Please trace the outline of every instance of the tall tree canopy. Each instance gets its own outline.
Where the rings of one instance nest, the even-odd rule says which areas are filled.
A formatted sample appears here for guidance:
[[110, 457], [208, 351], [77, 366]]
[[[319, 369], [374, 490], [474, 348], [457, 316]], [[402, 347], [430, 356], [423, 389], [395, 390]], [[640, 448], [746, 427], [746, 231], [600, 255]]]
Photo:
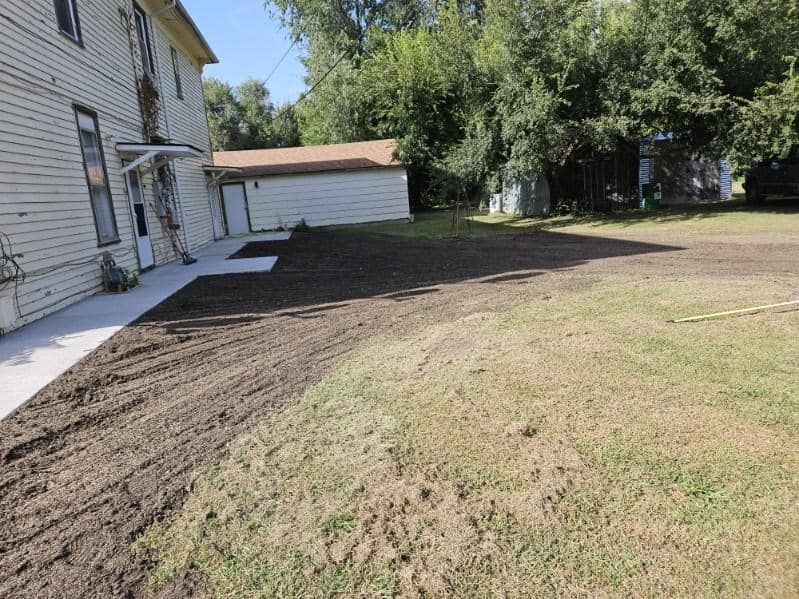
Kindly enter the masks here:
[[308, 83], [314, 91], [298, 105], [299, 130], [303, 142], [328, 143], [383, 137], [397, 137], [400, 156], [411, 169], [415, 197], [441, 198], [438, 182], [453, 178], [473, 189], [494, 187], [508, 174], [533, 176], [559, 166], [581, 151], [610, 151], [622, 139], [632, 140], [659, 132], [673, 132], [688, 150], [732, 158], [739, 168], [798, 141], [797, 61], [799, 32], [799, 9], [795, 1], [771, 0], [453, 0], [268, 0], [304, 47]]
[[242, 117], [241, 109], [230, 85], [215, 78], [208, 78], [203, 81], [203, 86], [211, 140], [212, 150], [217, 151], [238, 148], [241, 143], [241, 134], [240, 125]]
[[234, 87], [215, 78], [207, 78], [203, 83], [213, 151], [283, 147], [299, 145], [299, 129], [295, 113], [291, 105], [286, 104], [277, 108], [271, 103], [268, 90], [262, 81], [249, 79]]

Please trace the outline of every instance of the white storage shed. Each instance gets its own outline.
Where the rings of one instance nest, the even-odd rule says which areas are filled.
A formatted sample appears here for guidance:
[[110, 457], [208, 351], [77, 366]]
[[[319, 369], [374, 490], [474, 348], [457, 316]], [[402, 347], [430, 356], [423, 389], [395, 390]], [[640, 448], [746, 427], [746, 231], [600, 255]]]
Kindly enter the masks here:
[[292, 227], [301, 221], [312, 227], [410, 219], [407, 171], [394, 157], [395, 140], [380, 140], [366, 142], [260, 150], [218, 152], [214, 154], [214, 167], [234, 169], [223, 178], [220, 185], [225, 224], [229, 235]]

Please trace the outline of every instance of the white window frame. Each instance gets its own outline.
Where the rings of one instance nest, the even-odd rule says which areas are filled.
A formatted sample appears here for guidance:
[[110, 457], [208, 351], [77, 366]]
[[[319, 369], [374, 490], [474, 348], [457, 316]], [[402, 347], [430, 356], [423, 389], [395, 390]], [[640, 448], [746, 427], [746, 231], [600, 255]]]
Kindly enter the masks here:
[[154, 75], [155, 71], [154, 56], [151, 35], [147, 15], [141, 7], [134, 3], [133, 7], [136, 33], [142, 59], [142, 66], [147, 74]]
[[[79, 44], [82, 44], [80, 26], [77, 8], [77, 0], [54, 0], [54, 5], [56, 17], [56, 21], [59, 28], [59, 31], [72, 40]], [[64, 4], [70, 21], [71, 31], [64, 29], [58, 19], [58, 6], [61, 2]]]
[[[98, 116], [95, 112], [82, 106], [75, 105], [74, 109], [79, 141], [94, 220], [99, 246], [118, 243], [120, 239], [109, 182], [99, 126]], [[84, 143], [82, 132], [91, 132], [96, 140], [96, 147], [90, 148], [96, 154], [97, 163], [93, 165], [94, 171], [87, 160], [87, 148]], [[104, 212], [108, 219], [102, 227], [99, 221], [100, 215], [96, 205], [100, 200], [106, 204]], [[103, 235], [106, 230], [112, 233], [108, 235]], [[102, 191], [102, 195], [97, 193]]]

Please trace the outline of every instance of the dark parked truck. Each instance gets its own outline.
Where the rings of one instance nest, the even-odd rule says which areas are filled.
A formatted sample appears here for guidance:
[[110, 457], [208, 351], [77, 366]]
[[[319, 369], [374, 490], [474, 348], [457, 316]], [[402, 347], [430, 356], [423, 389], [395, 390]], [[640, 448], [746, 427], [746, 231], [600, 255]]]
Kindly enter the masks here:
[[744, 186], [746, 193], [746, 199], [748, 203], [758, 203], [768, 196], [799, 196], [799, 146], [794, 146], [785, 156], [772, 158], [759, 164], [747, 173]]

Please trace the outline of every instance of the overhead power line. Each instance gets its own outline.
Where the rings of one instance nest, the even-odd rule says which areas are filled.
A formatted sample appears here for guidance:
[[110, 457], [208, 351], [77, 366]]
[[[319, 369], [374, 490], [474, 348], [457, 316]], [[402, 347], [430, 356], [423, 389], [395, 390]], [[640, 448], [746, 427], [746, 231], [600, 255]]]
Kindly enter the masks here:
[[292, 50], [297, 43], [295, 39], [292, 43], [284, 53], [282, 56], [272, 69], [266, 78], [263, 84], [266, 84], [282, 63], [288, 55], [291, 50]]
[[324, 74], [320, 79], [316, 81], [308, 91], [302, 93], [299, 99], [294, 103], [293, 107], [297, 106], [315, 90], [330, 74], [342, 61], [346, 56], [352, 52], [352, 47], [351, 49], [346, 50]]

